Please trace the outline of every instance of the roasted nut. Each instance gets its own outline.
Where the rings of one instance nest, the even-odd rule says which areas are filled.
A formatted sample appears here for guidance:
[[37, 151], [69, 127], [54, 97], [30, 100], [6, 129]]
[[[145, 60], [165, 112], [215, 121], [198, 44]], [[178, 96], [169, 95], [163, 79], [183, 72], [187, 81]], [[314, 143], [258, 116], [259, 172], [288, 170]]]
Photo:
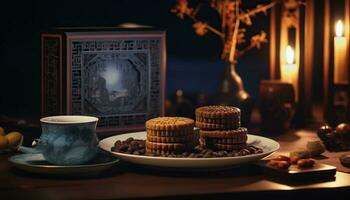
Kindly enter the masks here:
[[288, 169], [291, 164], [289, 163], [291, 162], [280, 160], [270, 160], [269, 163], [270, 165], [279, 169]]
[[140, 149], [145, 148], [145, 145], [143, 143], [139, 143], [137, 147]]
[[277, 166], [278, 168], [283, 169], [288, 169], [291, 164], [289, 162], [285, 161], [279, 161], [278, 165]]
[[248, 150], [244, 148], [245, 149], [240, 150], [240, 152], [243, 156], [248, 155], [250, 154], [249, 150]]
[[183, 157], [188, 157], [189, 155], [189, 153], [187, 152], [185, 152], [183, 153], [182, 154]]
[[119, 146], [123, 143], [119, 140], [117, 140], [114, 144], [114, 146]]
[[140, 149], [140, 151], [139, 149], [140, 155], [144, 155], [145, 153], [145, 149]]
[[295, 156], [291, 156], [293, 157], [290, 157], [291, 164], [295, 165], [296, 163], [297, 165], [298, 160], [299, 160], [301, 159]]
[[127, 143], [131, 143], [132, 140], [133, 142], [134, 138], [130, 137], [126, 139], [125, 142]]
[[212, 153], [210, 152], [208, 152], [203, 155], [204, 158], [208, 158], [212, 157]]
[[282, 155], [278, 155], [275, 159], [274, 157], [273, 160], [280, 161], [285, 161], [289, 162], [290, 160], [290, 158], [286, 156]]
[[219, 151], [218, 154], [219, 157], [223, 157], [224, 155], [222, 151]]
[[135, 149], [131, 146], [129, 146], [127, 150], [127, 152], [132, 153]]
[[191, 153], [189, 156], [189, 158], [196, 158], [196, 154], [195, 153]]
[[204, 149], [203, 146], [199, 145], [195, 147], [194, 150], [196, 152], [200, 152]]
[[297, 164], [298, 168], [310, 168], [314, 166], [315, 162], [314, 160], [310, 159], [301, 159], [297, 161]]
[[119, 149], [121, 151], [127, 151], [128, 149], [128, 145], [126, 144], [122, 144]]
[[133, 139], [130, 143], [130, 144], [132, 147], [136, 147], [137, 149], [138, 143], [139, 145], [138, 141], [134, 140]]
[[277, 165], [279, 161], [274, 160], [270, 160], [268, 164], [272, 166], [277, 166]]
[[203, 158], [220, 157], [227, 157], [231, 156], [232, 157], [253, 154], [258, 152], [262, 152], [262, 149], [251, 145], [239, 151], [236, 150], [232, 151], [215, 151], [211, 149], [206, 148], [200, 145], [198, 145], [191, 150], [187, 152], [183, 152], [179, 154], [170, 153], [166, 153], [163, 155], [159, 155], [152, 153], [146, 153], [145, 146], [145, 140], [135, 139], [131, 137], [123, 141], [119, 140], [115, 141], [114, 145], [111, 149], [111, 151], [137, 155], [155, 156], [174, 157], [181, 158], [185, 157], [190, 158], [200, 158], [205, 157]]

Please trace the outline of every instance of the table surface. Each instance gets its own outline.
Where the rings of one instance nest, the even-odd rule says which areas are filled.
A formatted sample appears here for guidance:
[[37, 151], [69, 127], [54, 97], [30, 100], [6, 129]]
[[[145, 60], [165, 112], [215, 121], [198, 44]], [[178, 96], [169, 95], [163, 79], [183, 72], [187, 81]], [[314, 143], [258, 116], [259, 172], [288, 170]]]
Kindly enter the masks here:
[[[295, 184], [277, 182], [265, 176], [258, 170], [251, 166], [243, 166], [222, 171], [200, 172], [162, 171], [150, 168], [138, 167], [121, 163], [108, 172], [97, 177], [72, 178], [66, 177], [50, 177], [25, 173], [15, 169], [7, 160], [12, 154], [0, 154], [0, 196], [10, 197], [14, 198], [59, 199], [125, 199], [129, 198], [138, 199], [144, 198], [171, 199], [241, 199], [261, 197], [273, 199], [284, 199], [295, 198], [305, 194], [312, 194], [320, 197], [331, 198], [335, 193], [338, 195], [350, 195], [350, 174], [337, 171], [335, 180], [330, 180], [326, 182], [301, 183]], [[315, 131], [300, 130], [296, 131], [290, 131], [280, 136], [274, 137], [282, 145], [278, 153], [285, 153], [295, 148], [306, 144], [306, 141], [315, 139]]]

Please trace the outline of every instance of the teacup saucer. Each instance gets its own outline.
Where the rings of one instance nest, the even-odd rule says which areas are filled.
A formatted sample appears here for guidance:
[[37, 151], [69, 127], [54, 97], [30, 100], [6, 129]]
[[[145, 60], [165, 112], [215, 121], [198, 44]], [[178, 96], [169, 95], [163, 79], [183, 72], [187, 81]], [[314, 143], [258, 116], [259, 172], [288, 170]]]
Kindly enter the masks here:
[[80, 174], [78, 175], [86, 174], [90, 175], [97, 174], [103, 171], [108, 169], [118, 163], [119, 159], [109, 156], [103, 153], [98, 153], [95, 158], [95, 159], [86, 164], [65, 166], [61, 165], [54, 165], [48, 162], [44, 159], [43, 155], [39, 153], [40, 154], [22, 154], [13, 156], [8, 159], [13, 165], [19, 169], [29, 172], [33, 173], [55, 175], [61, 175]]

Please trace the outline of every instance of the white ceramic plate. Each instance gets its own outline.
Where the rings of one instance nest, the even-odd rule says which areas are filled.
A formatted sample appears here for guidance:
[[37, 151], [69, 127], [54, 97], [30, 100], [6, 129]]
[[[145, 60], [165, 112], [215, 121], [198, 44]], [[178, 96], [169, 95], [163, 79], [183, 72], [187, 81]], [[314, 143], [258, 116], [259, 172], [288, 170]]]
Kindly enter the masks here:
[[261, 159], [269, 155], [279, 149], [280, 145], [275, 141], [271, 139], [260, 136], [252, 135], [248, 134], [248, 139], [247, 143], [263, 149], [263, 153], [249, 155], [236, 157], [229, 157], [207, 158], [180, 158], [160, 157], [144, 156], [121, 153], [116, 152], [112, 152], [110, 148], [114, 146], [115, 141], [120, 140], [125, 140], [130, 137], [132, 137], [135, 139], [146, 139], [146, 132], [138, 132], [119, 135], [106, 138], [100, 141], [100, 148], [123, 160], [133, 163], [137, 164], [160, 167], [183, 168], [198, 168], [229, 167], [250, 162]]

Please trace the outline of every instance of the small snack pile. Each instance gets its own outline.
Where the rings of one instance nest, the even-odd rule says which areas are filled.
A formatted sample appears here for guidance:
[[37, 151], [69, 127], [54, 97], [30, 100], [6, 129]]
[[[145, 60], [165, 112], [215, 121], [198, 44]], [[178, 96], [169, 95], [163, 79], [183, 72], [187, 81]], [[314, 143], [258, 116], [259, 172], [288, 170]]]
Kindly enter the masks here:
[[247, 147], [247, 128], [240, 127], [240, 119], [241, 113], [239, 108], [228, 106], [204, 106], [196, 109], [195, 113], [196, 117], [196, 127], [200, 128], [200, 143], [207, 148], [217, 150], [234, 151], [238, 151]]
[[194, 129], [194, 120], [188, 118], [180, 117], [159, 117], [147, 121], [146, 124], [147, 137], [145, 145], [146, 147], [146, 154], [154, 154], [161, 155], [178, 154], [193, 149], [196, 144], [197, 139], [193, 133]]
[[0, 152], [4, 150], [16, 150], [21, 141], [23, 136], [22, 135], [20, 132], [13, 131], [6, 134], [5, 130], [1, 127], [0, 128]]
[[278, 156], [270, 160], [269, 160], [268, 164], [273, 167], [284, 170], [287, 170], [291, 165], [295, 165], [300, 169], [305, 169], [314, 167], [315, 163], [316, 162], [312, 159], [304, 158], [299, 158], [294, 156], [286, 157], [288, 156], [279, 155]]
[[350, 150], [350, 124], [344, 123], [340, 123], [334, 130], [331, 126], [327, 125], [322, 126], [318, 129], [317, 134], [318, 136], [322, 141], [328, 151], [343, 151]]
[[117, 140], [114, 145], [111, 149], [111, 151], [127, 153], [128, 154], [141, 155], [145, 155], [145, 140], [135, 139], [131, 137], [130, 137], [125, 140], [121, 141], [122, 140]]

